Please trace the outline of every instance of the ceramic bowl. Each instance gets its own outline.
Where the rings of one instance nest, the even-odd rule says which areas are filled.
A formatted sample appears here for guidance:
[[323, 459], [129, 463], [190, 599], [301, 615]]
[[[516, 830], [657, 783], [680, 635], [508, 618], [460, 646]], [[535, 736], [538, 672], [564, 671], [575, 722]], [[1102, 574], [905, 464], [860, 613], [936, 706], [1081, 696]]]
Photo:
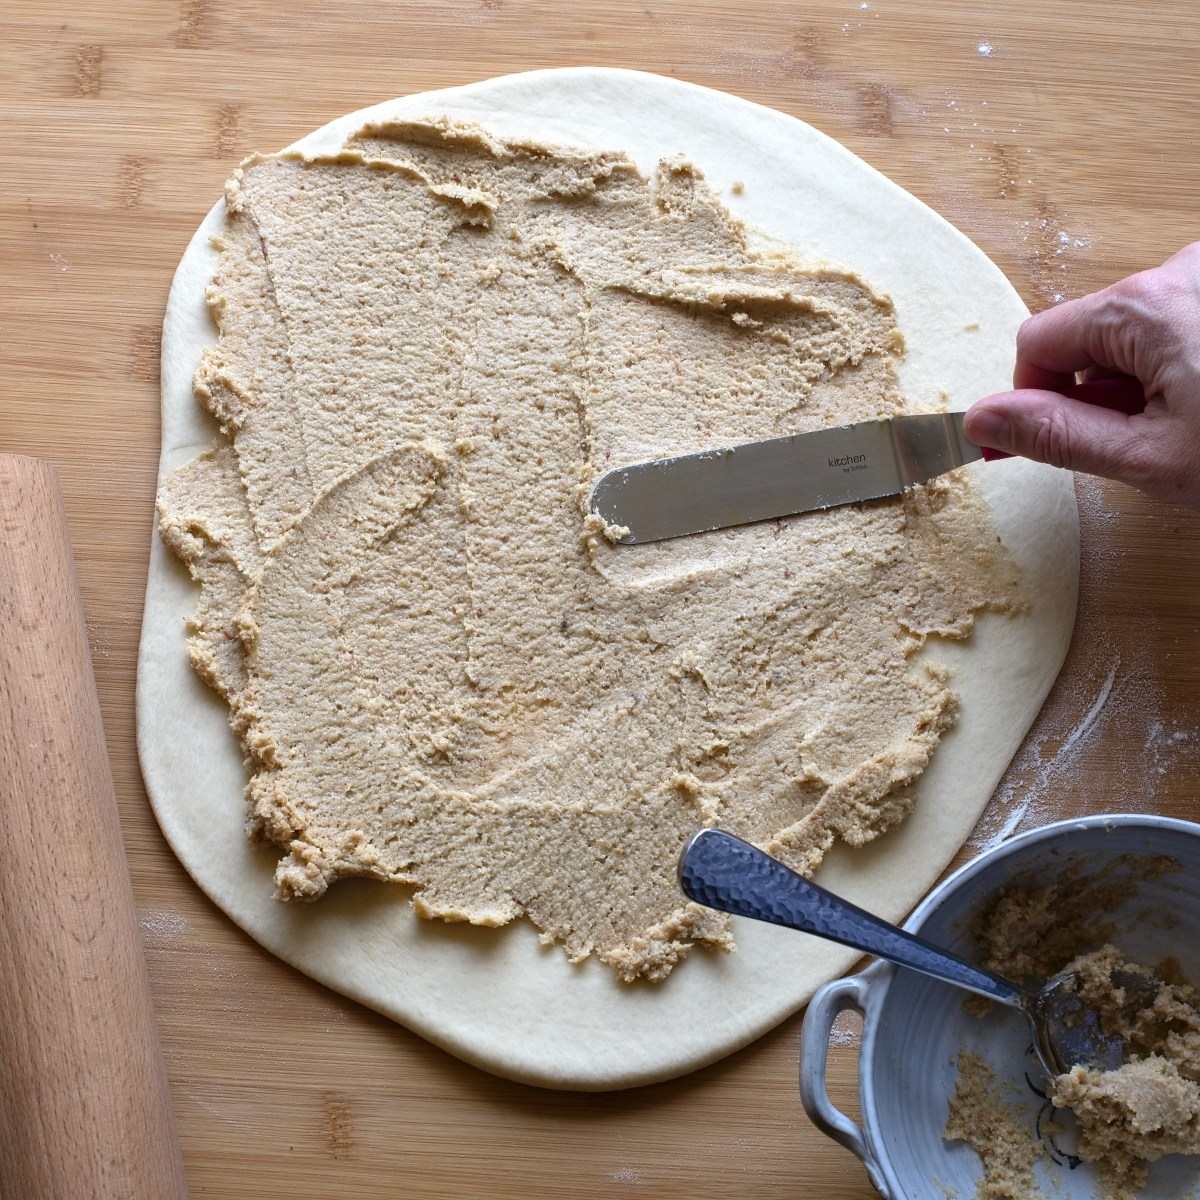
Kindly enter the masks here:
[[[975, 1050], [991, 1064], [1006, 1098], [1020, 1107], [1033, 1138], [1041, 1101], [1031, 1085], [1044, 1086], [1020, 1012], [997, 1008], [986, 1018], [973, 1017], [962, 1007], [966, 993], [919, 974], [878, 961], [859, 974], [831, 982], [814, 995], [803, 1023], [800, 1089], [805, 1108], [818, 1127], [861, 1158], [875, 1187], [886, 1200], [940, 1200], [944, 1196], [974, 1197], [982, 1171], [977, 1155], [967, 1146], [942, 1140], [955, 1080], [958, 1052]], [[1025, 833], [981, 855], [943, 881], [912, 914], [903, 927], [970, 960], [978, 958], [969, 929], [973, 917], [1010, 881], [1027, 873], [1049, 882], [1075, 866], [1091, 875], [1121, 855], [1169, 855], [1180, 869], [1139, 884], [1135, 896], [1113, 912], [1114, 943], [1133, 959], [1151, 963], [1174, 955], [1188, 978], [1200, 982], [1200, 824], [1153, 816], [1121, 814], [1064, 821]], [[833, 1107], [825, 1088], [825, 1065], [831, 1027], [840, 1011], [857, 1008], [864, 1018], [858, 1073], [861, 1125]], [[1048, 1198], [1091, 1198], [1099, 1193], [1090, 1167], [1044, 1158], [1038, 1164], [1038, 1181]], [[1200, 1179], [1200, 1158], [1168, 1157], [1154, 1165], [1143, 1198], [1154, 1200], [1191, 1196]]]

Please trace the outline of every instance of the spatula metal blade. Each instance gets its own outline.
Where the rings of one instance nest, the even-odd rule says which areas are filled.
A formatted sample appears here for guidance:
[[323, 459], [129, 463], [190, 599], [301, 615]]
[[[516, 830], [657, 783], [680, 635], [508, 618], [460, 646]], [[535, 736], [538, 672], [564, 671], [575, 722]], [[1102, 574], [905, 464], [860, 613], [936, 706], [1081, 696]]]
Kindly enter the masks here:
[[982, 457], [982, 452], [962, 435], [962, 412], [875, 420], [619, 467], [600, 477], [591, 494], [590, 508], [609, 525], [629, 528], [621, 543], [649, 542], [889, 496]]

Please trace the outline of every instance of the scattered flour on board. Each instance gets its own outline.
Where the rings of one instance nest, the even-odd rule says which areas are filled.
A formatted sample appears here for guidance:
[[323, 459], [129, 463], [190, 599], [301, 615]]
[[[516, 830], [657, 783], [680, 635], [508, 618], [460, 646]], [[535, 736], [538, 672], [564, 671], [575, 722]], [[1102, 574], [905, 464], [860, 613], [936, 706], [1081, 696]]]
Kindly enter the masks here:
[[991, 849], [1023, 829], [1034, 828], [1084, 809], [1086, 779], [1103, 779], [1107, 797], [1120, 797], [1110, 807], [1131, 811], [1153, 811], [1163, 776], [1185, 765], [1193, 770], [1200, 759], [1200, 713], [1189, 723], [1165, 712], [1160, 667], [1151, 654], [1155, 616], [1149, 611], [1140, 618], [1146, 636], [1139, 640], [1117, 636], [1118, 615], [1106, 610], [1103, 601], [1107, 581], [1120, 574], [1123, 554], [1117, 541], [1116, 516], [1105, 504], [1103, 485], [1093, 477], [1076, 477], [1082, 537], [1080, 604], [1073, 646], [1046, 707], [1007, 772], [967, 845], [976, 852]]
[[177, 913], [167, 910], [149, 910], [139, 914], [139, 924], [142, 931], [147, 937], [166, 938], [178, 936], [186, 932], [188, 928], [187, 921]]
[[1166, 775], [1176, 753], [1186, 746], [1194, 746], [1200, 743], [1200, 729], [1167, 728], [1161, 720], [1150, 721], [1146, 743], [1146, 750], [1154, 773], [1160, 776]]
[[94, 660], [111, 658], [111, 650], [109, 642], [101, 630], [90, 621], [85, 619], [85, 626], [89, 648]]
[[[862, 14], [867, 14], [876, 19], [880, 16], [879, 10], [867, 0], [859, 0], [859, 3], [852, 3], [852, 7]], [[843, 35], [848, 35], [855, 31], [867, 28], [866, 22], [860, 19], [853, 22], [848, 21], [841, 24], [840, 28]]]
[[1054, 818], [1045, 807], [1059, 773], [1068, 770], [1078, 762], [1084, 745], [1096, 729], [1112, 695], [1120, 666], [1120, 658], [1113, 658], [1097, 693], [1084, 714], [1064, 736], [1052, 727], [1031, 737], [1022, 748], [972, 837], [972, 843], [980, 850], [990, 849], [1011, 837], [1029, 815], [1031, 827], [1045, 823]]
[[863, 1023], [861, 1015], [852, 1010], [844, 1010], [835, 1020], [830, 1030], [829, 1042], [830, 1046], [856, 1046], [860, 1043]]
[[623, 1167], [611, 1172], [608, 1177], [612, 1182], [630, 1185], [638, 1185], [642, 1181], [639, 1172], [633, 1168]]
[[[975, 88], [961, 95], [951, 89], [935, 89], [914, 104], [910, 113], [931, 128], [959, 140], [958, 153], [977, 165], [977, 186], [991, 189], [991, 199], [1019, 201], [1013, 211], [1028, 211], [1032, 201], [1033, 214], [1025, 219], [997, 224], [995, 209], [971, 215], [986, 230], [993, 246], [1003, 242], [1008, 253], [1026, 262], [1039, 308], [1060, 303], [1084, 290], [1073, 284], [1072, 273], [1087, 262], [1094, 237], [1064, 226], [1064, 220], [1050, 201], [1037, 193], [1037, 146], [1028, 143], [1023, 121], [1011, 115], [1017, 110], [1007, 103], [979, 98], [979, 79]], [[975, 44], [978, 56], [992, 61], [1006, 56], [990, 39], [982, 38]], [[989, 74], [998, 68], [988, 65]]]
[[1070, 283], [1069, 273], [1079, 260], [1080, 252], [1088, 250], [1093, 244], [1092, 237], [1067, 231], [1054, 216], [1043, 213], [1040, 217], [1020, 221], [1021, 241], [1031, 255], [1033, 272], [1037, 289], [1047, 301], [1057, 304], [1068, 298]]

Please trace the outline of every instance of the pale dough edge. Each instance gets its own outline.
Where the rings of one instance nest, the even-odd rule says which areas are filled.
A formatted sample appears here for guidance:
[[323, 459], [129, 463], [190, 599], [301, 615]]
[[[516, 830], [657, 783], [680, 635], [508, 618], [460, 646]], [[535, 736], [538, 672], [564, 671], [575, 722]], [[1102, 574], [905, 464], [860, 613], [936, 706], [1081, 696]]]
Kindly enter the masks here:
[[[194, 604], [193, 586], [154, 537], [138, 673], [138, 746], [148, 790], [163, 832], [190, 873], [217, 904], [273, 954], [488, 1071], [545, 1086], [603, 1090], [645, 1083], [693, 1070], [748, 1043], [802, 1005], [817, 985], [851, 966], [854, 952], [766, 926], [738, 923], [739, 954], [727, 957], [695, 953], [663, 988], [624, 988], [595, 963], [574, 969], [540, 947], [529, 927], [484, 933], [422, 923], [384, 887], [344, 885], [318, 908], [297, 911], [270, 901], [271, 856], [255, 853], [242, 834], [241, 756], [219, 703], [190, 672], [180, 622]], [[942, 219], [838, 145], [799, 121], [731, 96], [637, 72], [582, 68], [511, 76], [444, 92], [409, 97], [341, 118], [299, 142], [306, 149], [327, 148], [369, 119], [449, 113], [510, 132], [631, 151], [644, 170], [658, 153], [683, 151], [722, 189], [722, 175], [747, 181], [735, 210], [780, 237], [817, 246], [894, 297], [911, 350], [900, 379], [911, 395], [929, 399], [944, 385], [956, 406], [1007, 382], [1013, 334], [1026, 309], [992, 262]], [[965, 838], [1053, 683], [1071, 635], [1078, 577], [1078, 527], [1070, 476], [1024, 462], [976, 469], [1000, 532], [1022, 562], [1027, 586], [1045, 602], [1033, 620], [984, 617], [971, 647], [938, 646], [938, 658], [970, 661], [971, 673], [958, 679], [965, 715], [922, 780], [917, 809], [901, 829], [864, 850], [834, 852], [819, 878], [865, 905], [897, 920], [921, 897]], [[191, 375], [202, 347], [215, 340], [202, 300], [214, 261], [206, 240], [221, 224], [218, 204], [195, 235], [176, 274], [163, 326], [163, 473], [208, 445], [214, 433], [191, 396]], [[963, 342], [950, 336], [975, 319], [984, 327]], [[830, 218], [822, 188], [847, 198]], [[780, 156], [767, 187], [764, 150]]]

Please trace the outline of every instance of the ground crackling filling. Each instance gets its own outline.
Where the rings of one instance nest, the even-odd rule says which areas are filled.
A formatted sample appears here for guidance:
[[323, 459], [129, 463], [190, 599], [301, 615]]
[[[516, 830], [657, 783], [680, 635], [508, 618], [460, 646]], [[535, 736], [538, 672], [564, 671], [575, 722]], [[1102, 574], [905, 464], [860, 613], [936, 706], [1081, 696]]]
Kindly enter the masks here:
[[193, 666], [224, 698], [247, 754], [250, 833], [280, 848], [277, 896], [314, 901], [338, 878], [358, 875], [410, 885], [420, 915], [497, 927], [523, 915], [574, 961], [595, 954], [626, 980], [664, 978], [693, 944], [732, 946], [724, 917], [681, 901], [673, 872], [678, 850], [696, 827], [718, 823], [810, 873], [837, 839], [860, 846], [902, 821], [914, 802], [914, 785], [958, 713], [951, 679], [920, 654], [928, 637], [969, 638], [976, 614], [1020, 607], [1015, 567], [966, 477], [946, 476], [899, 498], [657, 544], [617, 547], [585, 509], [589, 486], [601, 472], [624, 463], [910, 411], [895, 382], [902, 345], [891, 304], [853, 274], [799, 265], [798, 254], [758, 254], [691, 164], [670, 158], [647, 180], [626, 157], [499, 140], [476, 128], [435, 120], [363, 128], [336, 155], [251, 157], [232, 177], [209, 303], [220, 333], [196, 372], [196, 396], [221, 425], [220, 443], [167, 478], [159, 495], [160, 530], [202, 589], [187, 633]]
[[[976, 925], [984, 966], [1032, 987], [1063, 970], [1074, 974], [1074, 991], [1099, 1015], [1101, 1028], [1124, 1039], [1125, 1061], [1113, 1069], [1081, 1064], [1047, 1082], [1047, 1105], [1062, 1111], [1044, 1127], [1050, 1136], [1065, 1132], [1078, 1158], [1094, 1166], [1104, 1200], [1133, 1200], [1147, 1182], [1150, 1164], [1169, 1154], [1200, 1155], [1200, 992], [1182, 976], [1178, 963], [1169, 959], [1151, 967], [1132, 961], [1108, 940], [1115, 934], [1110, 915], [1134, 894], [1139, 881], [1179, 870], [1174, 859], [1124, 857], [1091, 878], [1070, 870], [1060, 882], [1048, 885], [1018, 884], [1004, 890], [982, 913]], [[1004, 1097], [995, 1071], [978, 1054], [961, 1053], [945, 1136], [966, 1142], [979, 1153], [985, 1170], [977, 1194], [981, 1200], [1034, 1200], [1042, 1195], [1034, 1176], [1034, 1164], [1043, 1151], [1029, 1122]], [[1074, 1117], [1074, 1128], [1057, 1130], [1064, 1112]]]

